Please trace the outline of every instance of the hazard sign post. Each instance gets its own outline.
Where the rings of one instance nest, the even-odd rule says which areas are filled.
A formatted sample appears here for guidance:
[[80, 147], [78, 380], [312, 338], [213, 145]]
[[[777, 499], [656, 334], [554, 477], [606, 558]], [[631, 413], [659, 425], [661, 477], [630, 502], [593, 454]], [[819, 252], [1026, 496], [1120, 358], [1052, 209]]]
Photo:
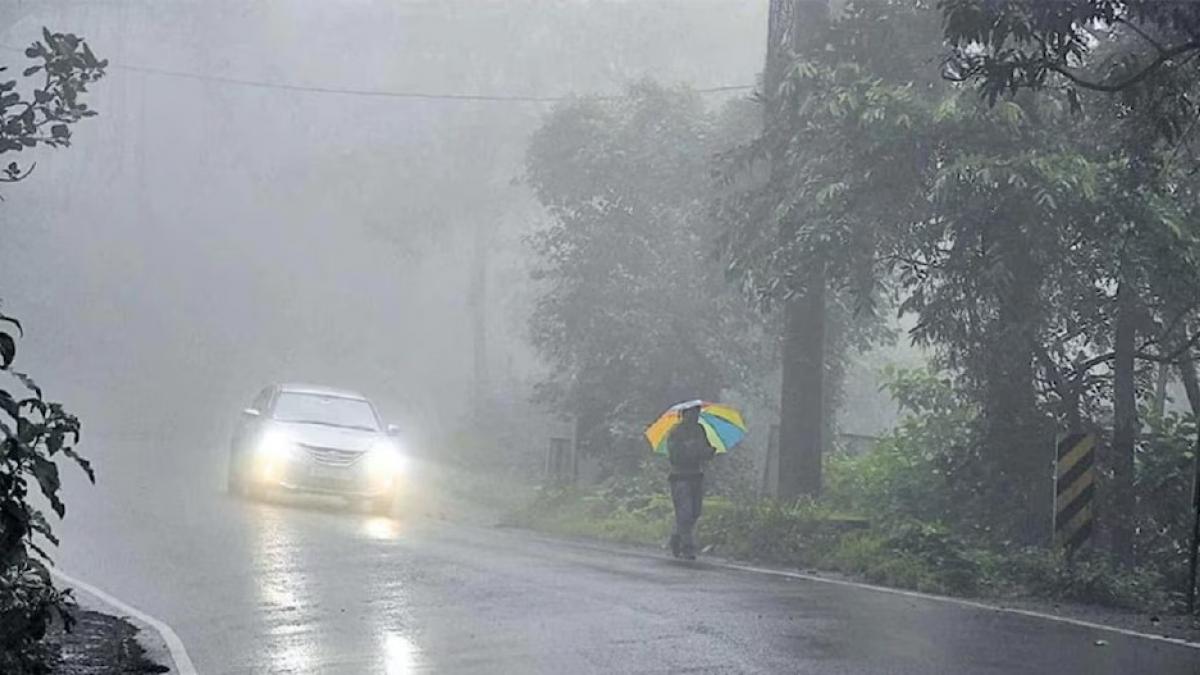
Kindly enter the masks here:
[[1095, 463], [1096, 433], [1077, 433], [1063, 436], [1059, 439], [1056, 449], [1054, 515], [1054, 533], [1056, 544], [1064, 550], [1069, 556], [1087, 542], [1093, 532], [1095, 485]]

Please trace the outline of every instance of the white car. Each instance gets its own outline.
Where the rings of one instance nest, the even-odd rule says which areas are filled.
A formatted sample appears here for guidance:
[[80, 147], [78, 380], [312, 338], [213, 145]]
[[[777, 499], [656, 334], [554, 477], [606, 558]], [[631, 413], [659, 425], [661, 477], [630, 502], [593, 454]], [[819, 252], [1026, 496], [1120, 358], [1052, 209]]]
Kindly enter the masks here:
[[390, 511], [401, 487], [406, 458], [399, 445], [394, 425], [383, 426], [372, 402], [357, 393], [315, 386], [291, 384], [266, 386], [243, 412], [231, 443], [228, 479], [229, 491], [234, 494], [256, 496], [272, 490], [331, 494], [367, 502], [374, 512]]

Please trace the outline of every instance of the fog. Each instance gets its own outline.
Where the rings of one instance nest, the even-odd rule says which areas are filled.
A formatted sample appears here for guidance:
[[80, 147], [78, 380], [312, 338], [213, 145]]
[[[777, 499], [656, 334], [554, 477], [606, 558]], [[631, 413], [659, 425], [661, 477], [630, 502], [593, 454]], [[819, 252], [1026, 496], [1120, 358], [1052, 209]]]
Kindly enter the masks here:
[[352, 673], [483, 672], [1195, 673], [1200, 641], [1200, 158], [1200, 4], [1118, 1], [809, 0], [0, 0], [0, 414], [0, 672]]
[[[0, 44], [12, 58], [45, 27], [81, 34], [111, 66], [88, 100], [101, 115], [77, 127], [70, 149], [39, 152], [31, 179], [3, 190], [4, 246], [0, 249], [4, 312], [21, 318], [26, 330], [18, 365], [83, 419], [86, 438], [185, 436], [215, 447], [225, 443], [236, 413], [262, 385], [275, 381], [311, 381], [358, 389], [377, 399], [385, 417], [402, 422], [426, 440], [453, 434], [470, 409], [474, 371], [470, 284], [476, 243], [486, 250], [487, 397], [525, 410], [528, 384], [539, 368], [524, 338], [531, 293], [522, 237], [541, 214], [520, 179], [527, 138], [552, 104], [379, 96], [378, 92], [548, 97], [614, 92], [645, 77], [703, 87], [751, 84], [761, 66], [766, 4], [726, 1], [556, 2], [14, 2], [0, 4]], [[253, 86], [229, 80], [274, 83], [298, 88]], [[300, 89], [358, 89], [359, 95]]]

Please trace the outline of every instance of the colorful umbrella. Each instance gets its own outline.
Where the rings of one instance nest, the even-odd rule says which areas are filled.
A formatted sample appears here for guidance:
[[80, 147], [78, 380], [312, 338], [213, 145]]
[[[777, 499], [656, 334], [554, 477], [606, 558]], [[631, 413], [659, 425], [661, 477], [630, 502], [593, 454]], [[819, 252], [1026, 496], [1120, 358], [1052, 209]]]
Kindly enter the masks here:
[[724, 453], [742, 440], [746, 433], [746, 425], [737, 409], [725, 405], [696, 400], [677, 404], [671, 407], [651, 425], [646, 429], [645, 435], [655, 453], [668, 455], [667, 440], [671, 431], [682, 421], [682, 410], [693, 407], [700, 406], [699, 421], [707, 436], [709, 441], [716, 449], [716, 453]]

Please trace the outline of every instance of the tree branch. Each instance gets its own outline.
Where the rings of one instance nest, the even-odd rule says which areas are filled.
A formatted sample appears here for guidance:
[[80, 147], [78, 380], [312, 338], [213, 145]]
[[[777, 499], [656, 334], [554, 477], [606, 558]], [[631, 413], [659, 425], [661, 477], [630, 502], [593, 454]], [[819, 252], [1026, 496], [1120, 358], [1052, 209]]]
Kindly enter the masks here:
[[1064, 76], [1074, 84], [1085, 89], [1108, 93], [1115, 93], [1123, 90], [1145, 79], [1158, 70], [1168, 61], [1173, 58], [1191, 51], [1200, 50], [1200, 41], [1190, 41], [1171, 48], [1163, 49], [1154, 61], [1140, 71], [1126, 78], [1115, 83], [1108, 83], [1094, 82], [1083, 78], [1064, 65], [1056, 63], [1045, 64], [1046, 69]]
[[1200, 344], [1200, 331], [1196, 331], [1182, 346], [1166, 355], [1154, 354], [1138, 351], [1137, 358], [1148, 361], [1167, 363], [1176, 363], [1183, 356], [1198, 344]]
[[1135, 24], [1123, 18], [1117, 18], [1115, 23], [1123, 25], [1127, 27], [1155, 48], [1160, 55], [1167, 50], [1160, 42], [1154, 39], [1147, 33]]

